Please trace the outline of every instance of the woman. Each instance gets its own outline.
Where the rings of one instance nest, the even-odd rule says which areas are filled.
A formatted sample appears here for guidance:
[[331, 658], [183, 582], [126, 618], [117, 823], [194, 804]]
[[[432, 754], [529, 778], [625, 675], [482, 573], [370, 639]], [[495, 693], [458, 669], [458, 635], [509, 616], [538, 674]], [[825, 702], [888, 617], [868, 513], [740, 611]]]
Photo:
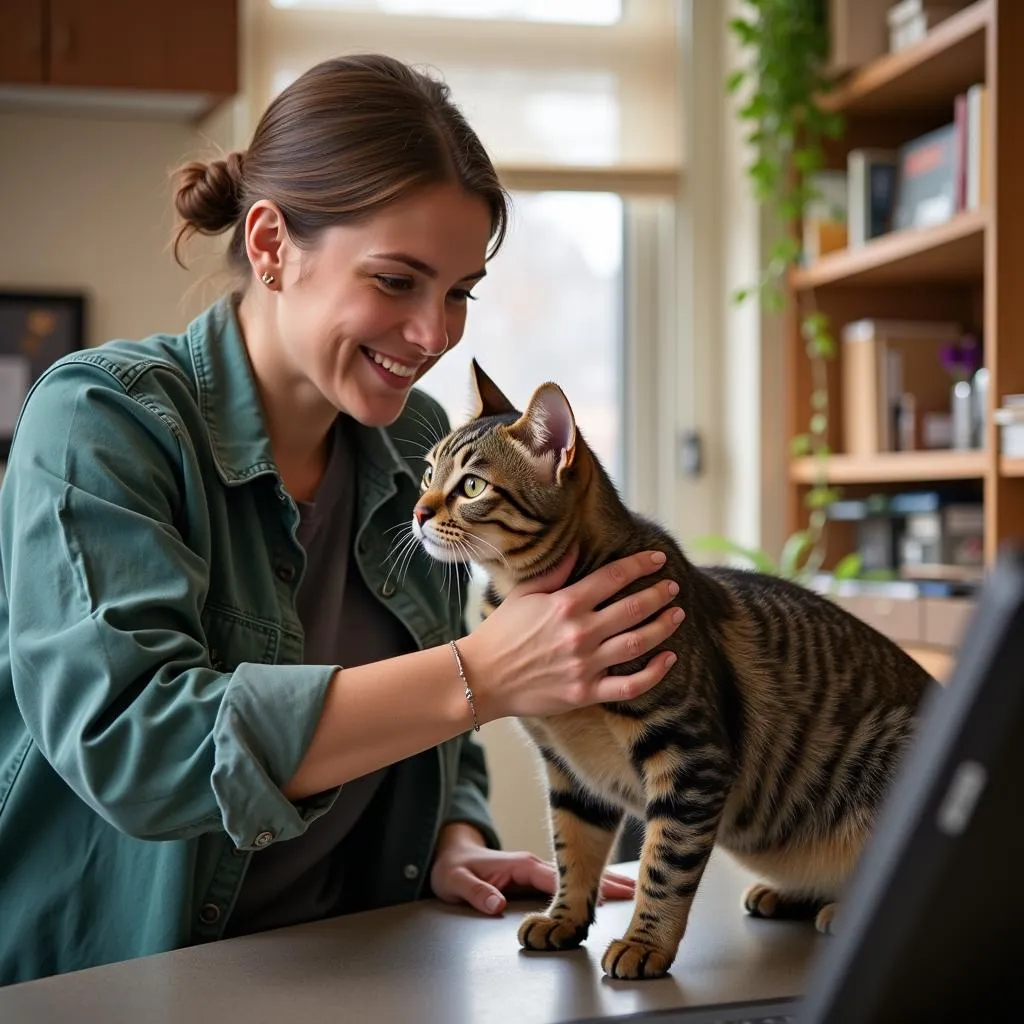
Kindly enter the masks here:
[[[41, 376], [24, 406], [0, 495], [3, 651], [0, 661], [0, 982], [12, 982], [430, 894], [498, 914], [511, 884], [551, 890], [551, 867], [526, 854], [501, 852], [487, 810], [482, 749], [466, 735], [475, 722], [548, 713], [642, 692], [658, 682], [668, 665], [659, 657], [634, 677], [608, 677], [607, 668], [662, 642], [675, 628], [669, 584], [650, 587], [628, 603], [614, 594], [664, 562], [652, 554], [622, 561], [560, 591], [569, 563], [523, 589], [465, 638], [461, 607], [414, 563], [399, 586], [388, 571], [389, 531], [411, 517], [423, 464], [395, 447], [441, 417], [439, 407], [411, 386], [462, 336], [470, 293], [506, 229], [505, 196], [482, 146], [438, 84], [387, 58], [362, 57], [325, 62], [300, 78], [269, 105], [245, 154], [184, 167], [176, 200], [184, 235], [231, 230], [228, 258], [238, 289], [197, 318], [183, 335], [111, 342], [65, 359]], [[604, 895], [630, 896], [629, 883], [608, 877]], [[449, 641], [457, 645], [473, 700], [468, 700]]]

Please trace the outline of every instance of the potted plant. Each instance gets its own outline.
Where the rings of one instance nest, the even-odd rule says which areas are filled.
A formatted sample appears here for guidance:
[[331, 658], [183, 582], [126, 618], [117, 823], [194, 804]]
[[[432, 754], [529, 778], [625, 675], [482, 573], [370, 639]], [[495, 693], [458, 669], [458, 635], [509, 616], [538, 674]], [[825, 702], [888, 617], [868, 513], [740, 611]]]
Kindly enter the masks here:
[[[829, 43], [825, 0], [746, 0], [747, 16], [730, 20], [729, 29], [748, 56], [747, 65], [730, 73], [725, 88], [740, 101], [736, 115], [749, 129], [745, 138], [753, 153], [746, 172], [757, 202], [778, 213], [783, 229], [769, 251], [757, 283], [734, 294], [734, 301], [743, 302], [756, 295], [768, 312], [781, 313], [785, 304], [784, 280], [802, 255], [798, 232], [792, 227], [801, 220], [805, 206], [814, 197], [813, 176], [824, 164], [823, 141], [841, 136], [845, 126], [841, 115], [821, 110], [818, 100], [832, 85], [825, 69]], [[826, 315], [814, 310], [802, 316], [801, 329], [812, 371], [812, 391], [807, 430], [791, 440], [793, 455], [812, 455], [816, 469], [806, 500], [809, 512], [807, 528], [790, 535], [777, 558], [717, 536], [703, 538], [699, 545], [707, 550], [738, 556], [760, 570], [806, 581], [820, 569], [825, 554], [824, 535], [828, 506], [839, 494], [829, 486], [826, 471], [828, 418], [827, 361], [834, 357], [835, 345]], [[856, 575], [860, 562], [855, 554], [842, 560], [833, 573], [838, 578]]]

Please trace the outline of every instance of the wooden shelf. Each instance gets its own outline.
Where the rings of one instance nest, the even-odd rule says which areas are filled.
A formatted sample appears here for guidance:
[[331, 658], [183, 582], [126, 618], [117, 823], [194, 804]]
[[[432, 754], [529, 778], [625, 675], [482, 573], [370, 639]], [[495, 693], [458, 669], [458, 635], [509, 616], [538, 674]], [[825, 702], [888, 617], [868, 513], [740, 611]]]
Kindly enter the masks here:
[[947, 684], [956, 664], [956, 654], [952, 651], [920, 645], [910, 644], [903, 644], [903, 649], [940, 683]]
[[[985, 451], [943, 451], [890, 452], [869, 456], [835, 455], [828, 458], [828, 481], [835, 484], [939, 481], [973, 479], [981, 479], [986, 473], [987, 460]], [[790, 463], [790, 476], [794, 483], [809, 484], [816, 480], [818, 469], [815, 458], [804, 457]]]
[[798, 291], [830, 285], [891, 285], [905, 283], [961, 283], [981, 280], [984, 269], [984, 240], [989, 211], [980, 209], [959, 213], [944, 223], [930, 227], [906, 229], [881, 236], [856, 249], [846, 249], [828, 254], [808, 267], [795, 270], [791, 278], [791, 286]]
[[951, 121], [953, 98], [974, 83], [984, 81], [986, 76], [986, 31], [993, 23], [993, 0], [977, 1], [936, 25], [921, 42], [904, 50], [882, 56], [862, 67], [820, 100], [822, 108], [852, 115], [890, 116], [932, 112], [947, 105]]
[[1005, 477], [1024, 477], [1024, 457], [1012, 457], [1002, 456], [1000, 459], [1000, 474]]

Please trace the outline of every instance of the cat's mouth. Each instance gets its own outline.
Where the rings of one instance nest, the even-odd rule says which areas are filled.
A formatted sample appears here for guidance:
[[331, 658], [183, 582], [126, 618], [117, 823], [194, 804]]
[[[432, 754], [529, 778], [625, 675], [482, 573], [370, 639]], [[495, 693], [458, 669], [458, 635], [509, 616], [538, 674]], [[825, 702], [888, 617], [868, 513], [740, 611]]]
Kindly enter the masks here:
[[414, 530], [422, 546], [430, 557], [440, 562], [459, 563], [471, 561], [470, 553], [464, 545], [457, 545], [445, 540], [439, 540], [431, 536], [428, 530], [414, 523]]

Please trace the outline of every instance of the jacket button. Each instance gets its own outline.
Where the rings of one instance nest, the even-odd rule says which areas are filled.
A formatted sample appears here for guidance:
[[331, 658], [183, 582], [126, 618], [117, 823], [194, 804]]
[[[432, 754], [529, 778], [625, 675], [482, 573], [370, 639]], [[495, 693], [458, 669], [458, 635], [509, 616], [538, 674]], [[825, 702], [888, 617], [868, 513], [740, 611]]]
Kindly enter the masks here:
[[406, 879], [413, 880], [419, 876], [419, 869], [417, 865], [411, 863], [404, 866], [403, 873]]
[[202, 906], [199, 914], [201, 921], [207, 924], [215, 924], [219, 919], [221, 915], [221, 908], [217, 905], [213, 903], [207, 903]]
[[395, 585], [389, 580], [383, 583], [380, 588], [380, 593], [384, 598], [389, 598], [395, 594], [396, 590]]
[[253, 845], [259, 848], [263, 848], [270, 844], [274, 838], [272, 831], [262, 831], [255, 837]]
[[280, 563], [275, 570], [277, 577], [284, 582], [289, 583], [294, 580], [296, 573], [295, 567], [291, 564], [287, 563]]

